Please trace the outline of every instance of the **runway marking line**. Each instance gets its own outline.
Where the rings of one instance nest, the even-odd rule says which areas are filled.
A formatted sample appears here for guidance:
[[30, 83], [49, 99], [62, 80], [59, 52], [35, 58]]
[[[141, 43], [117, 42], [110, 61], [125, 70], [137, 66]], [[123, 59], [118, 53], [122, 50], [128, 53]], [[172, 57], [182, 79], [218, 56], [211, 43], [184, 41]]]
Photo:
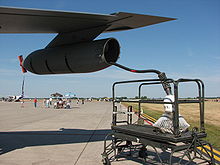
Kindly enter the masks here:
[[156, 119], [146, 114], [143, 114], [141, 115], [153, 121], [154, 122], [156, 122]]
[[[219, 155], [220, 155], [220, 152], [213, 148], [212, 151], [213, 149], [213, 153], [214, 152]], [[206, 148], [210, 150], [212, 149], [210, 147], [206, 145], [207, 146], [203, 146]]]
[[[213, 156], [215, 160], [220, 161], [220, 159], [216, 154], [215, 156], [215, 152], [213, 155]], [[201, 147], [197, 147], [200, 151], [204, 152], [206, 152], [202, 150], [205, 150]], [[211, 152], [207, 151], [209, 155], [210, 154], [211, 156]], [[214, 150], [212, 151], [214, 152]], [[204, 145], [204, 147], [205, 147], [205, 146]]]

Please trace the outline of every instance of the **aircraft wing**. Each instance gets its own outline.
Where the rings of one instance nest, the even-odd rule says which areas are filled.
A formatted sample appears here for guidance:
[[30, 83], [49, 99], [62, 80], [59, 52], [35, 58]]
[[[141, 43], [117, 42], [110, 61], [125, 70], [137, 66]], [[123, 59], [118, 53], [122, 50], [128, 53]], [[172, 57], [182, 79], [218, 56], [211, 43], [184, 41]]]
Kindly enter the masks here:
[[109, 15], [105, 14], [95, 14], [75, 12], [51, 11], [46, 10], [28, 9], [16, 8], [0, 7], [0, 33], [59, 33], [51, 42], [47, 47], [51, 47], [58, 46], [66, 44], [71, 44], [84, 41], [89, 41], [94, 39], [100, 34], [104, 32], [112, 32], [117, 31], [128, 30], [146, 26], [163, 22], [167, 21], [174, 20], [173, 18], [162, 17], [121, 12]]

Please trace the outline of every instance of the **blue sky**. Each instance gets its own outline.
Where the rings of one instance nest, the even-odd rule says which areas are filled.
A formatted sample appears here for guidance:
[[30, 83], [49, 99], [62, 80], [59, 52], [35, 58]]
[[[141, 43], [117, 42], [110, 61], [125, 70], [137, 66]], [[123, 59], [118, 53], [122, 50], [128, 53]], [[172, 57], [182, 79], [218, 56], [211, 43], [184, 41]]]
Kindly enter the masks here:
[[[108, 14], [114, 13], [119, 11], [153, 15], [177, 18], [177, 20], [128, 31], [102, 34], [97, 38], [103, 38], [114, 37], [120, 42], [121, 48], [119, 63], [137, 69], [157, 69], [166, 73], [168, 77], [176, 79], [181, 78], [198, 78], [204, 81], [206, 88], [206, 96], [220, 96], [220, 0], [186, 0], [182, 1], [172, 0], [140, 0], [136, 1], [130, 0], [110, 0], [112, 1], [95, 0], [91, 1], [87, 0], [74, 1], [70, 0], [37, 0], [28, 0], [16, 1], [0, 0], [0, 6], [7, 6], [29, 8], [46, 9], [95, 13]], [[62, 93], [71, 92], [76, 93], [78, 97], [103, 96], [111, 96], [111, 85], [116, 81], [131, 79], [146, 78], [155, 78], [155, 75], [137, 74], [128, 73], [113, 66], [99, 72], [84, 74], [54, 75], [47, 75], [41, 76], [30, 73], [25, 74], [26, 82], [25, 90], [26, 96], [35, 97], [45, 97], [54, 92], [58, 92]], [[17, 95], [21, 93], [22, 76], [17, 58], [18, 54], [26, 56], [36, 49], [40, 49], [46, 46], [57, 34], [0, 34], [0, 96]], [[124, 96], [132, 96], [136, 91], [131, 85], [120, 89], [119, 95]], [[189, 95], [193, 95], [193, 90], [191, 85], [186, 85], [181, 95], [185, 97]], [[160, 93], [158, 89], [148, 89], [151, 97], [157, 97]]]

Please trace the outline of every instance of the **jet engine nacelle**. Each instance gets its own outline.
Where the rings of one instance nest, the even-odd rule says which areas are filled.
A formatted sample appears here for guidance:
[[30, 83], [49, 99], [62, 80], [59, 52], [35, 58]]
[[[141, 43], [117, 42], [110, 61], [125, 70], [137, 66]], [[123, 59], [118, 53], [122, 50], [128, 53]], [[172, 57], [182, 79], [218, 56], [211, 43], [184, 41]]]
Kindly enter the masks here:
[[104, 39], [88, 42], [80, 43], [72, 45], [68, 45], [60, 47], [51, 48], [47, 48], [39, 50], [33, 52], [25, 59], [23, 63], [23, 67], [29, 71], [36, 74], [52, 74], [75, 73], [86, 73], [101, 70], [110, 66], [109, 62], [116, 62], [119, 57], [120, 52], [120, 48], [119, 44], [117, 40], [113, 38]]

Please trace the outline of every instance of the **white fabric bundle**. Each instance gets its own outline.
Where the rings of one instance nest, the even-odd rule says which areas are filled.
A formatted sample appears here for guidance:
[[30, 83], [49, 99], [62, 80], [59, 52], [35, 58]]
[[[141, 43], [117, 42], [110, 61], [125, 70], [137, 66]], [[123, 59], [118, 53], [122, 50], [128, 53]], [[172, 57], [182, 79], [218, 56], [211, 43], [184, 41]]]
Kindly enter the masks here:
[[[163, 133], [167, 132], [168, 133], [172, 133], [172, 135], [174, 131], [173, 124], [173, 113], [174, 109], [172, 104], [164, 104], [164, 107], [165, 113], [152, 125], [160, 129]], [[179, 131], [182, 132], [186, 131], [190, 126], [186, 121], [180, 114], [179, 117]], [[164, 102], [174, 102], [174, 97], [173, 95], [169, 95], [165, 97]]]

